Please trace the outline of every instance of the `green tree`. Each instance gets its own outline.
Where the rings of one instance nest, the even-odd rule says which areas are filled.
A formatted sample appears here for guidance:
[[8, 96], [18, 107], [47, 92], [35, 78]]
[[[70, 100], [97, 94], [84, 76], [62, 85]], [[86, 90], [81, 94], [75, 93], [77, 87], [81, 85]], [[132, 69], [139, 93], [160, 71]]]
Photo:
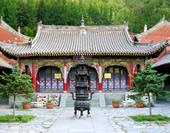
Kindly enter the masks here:
[[37, 2], [38, 9], [37, 14], [38, 12], [38, 21], [43, 20], [43, 17], [45, 13], [44, 4], [44, 0], [40, 0], [40, 3]]
[[132, 92], [137, 92], [137, 96], [142, 97], [146, 94], [147, 94], [149, 103], [149, 113], [152, 118], [151, 104], [150, 97], [150, 92], [158, 97], [162, 97], [170, 94], [168, 91], [163, 90], [164, 84], [164, 80], [170, 75], [164, 74], [166, 75], [162, 75], [158, 73], [157, 72], [157, 71], [152, 69], [152, 65], [150, 60], [149, 59], [146, 63], [146, 67], [139, 72], [134, 74], [136, 74], [135, 78], [133, 75], [132, 78], [133, 78], [132, 82], [134, 82], [135, 86], [136, 87], [132, 87], [128, 86], [128, 88], [132, 90]]
[[3, 6], [5, 6], [4, 10], [3, 11], [5, 15], [4, 14], [4, 19], [9, 25], [13, 27], [17, 26], [18, 22], [17, 17], [18, 12], [17, 8], [17, 4], [18, 6], [17, 2], [13, 2], [13, 0], [5, 0], [3, 4]]
[[165, 18], [169, 19], [170, 11], [169, 5], [167, 0], [122, 0], [124, 4], [125, 7], [128, 8], [131, 13], [131, 17], [129, 19], [129, 23], [131, 24], [130, 29], [130, 31], [136, 33], [143, 32], [143, 28], [146, 23], [148, 26], [148, 28], [150, 28], [157, 23], [158, 23], [163, 16], [163, 15], [168, 16]]
[[27, 0], [26, 5], [26, 15], [25, 13], [27, 20], [27, 26], [31, 27], [37, 25], [37, 21], [38, 23], [37, 18], [37, 13], [36, 0], [34, 3], [34, 0]]
[[26, 25], [27, 25], [27, 19], [25, 13], [26, 15], [26, 7], [25, 2], [24, 2], [21, 0], [20, 1], [18, 5], [18, 26], [23, 27]]
[[25, 27], [24, 28], [22, 32], [23, 34], [27, 36], [34, 37], [34, 31], [28, 27], [27, 26]]
[[33, 86], [31, 81], [31, 77], [30, 76], [25, 74], [21, 74], [20, 71], [18, 64], [17, 64], [13, 66], [12, 71], [10, 74], [6, 74], [4, 71], [2, 75], [0, 75], [0, 79], [4, 81], [6, 83], [4, 84], [0, 83], [0, 93], [1, 97], [6, 98], [10, 97], [8, 96], [12, 96], [14, 97], [13, 112], [13, 117], [15, 120], [15, 110], [16, 96], [21, 96], [27, 99], [32, 97], [33, 91], [34, 93]]

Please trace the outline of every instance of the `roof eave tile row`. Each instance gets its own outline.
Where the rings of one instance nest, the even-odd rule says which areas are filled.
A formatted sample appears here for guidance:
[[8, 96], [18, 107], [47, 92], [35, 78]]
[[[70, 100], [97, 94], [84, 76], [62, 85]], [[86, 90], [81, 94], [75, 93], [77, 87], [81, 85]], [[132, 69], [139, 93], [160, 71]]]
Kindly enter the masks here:
[[35, 53], [29, 54], [30, 53], [22, 54], [12, 53], [6, 50], [2, 49], [0, 49], [4, 52], [13, 56], [20, 57], [27, 57], [42, 56], [78, 56], [82, 55], [87, 56], [146, 56], [151, 55], [157, 52], [162, 50], [163, 48], [164, 47], [160, 47], [160, 48], [151, 52], [147, 53], [52, 53], [54, 54], [50, 53], [38, 53], [40, 54]]

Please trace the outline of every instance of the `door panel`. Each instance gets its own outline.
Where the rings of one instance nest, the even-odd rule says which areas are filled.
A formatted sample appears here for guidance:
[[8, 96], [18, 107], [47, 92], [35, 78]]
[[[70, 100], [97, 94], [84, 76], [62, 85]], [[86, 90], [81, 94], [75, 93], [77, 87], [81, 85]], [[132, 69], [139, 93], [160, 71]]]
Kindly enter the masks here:
[[39, 78], [40, 76], [39, 85], [39, 91], [44, 91], [46, 87], [45, 80], [45, 69], [41, 69], [41, 72], [39, 72]]
[[55, 73], [61, 73], [60, 69], [56, 67], [48, 66], [50, 67], [44, 67], [39, 69], [39, 78], [38, 78], [40, 83], [39, 86], [39, 90], [37, 91], [41, 92], [52, 93], [63, 92], [64, 87], [63, 78], [59, 79], [56, 79], [55, 77]]
[[124, 91], [128, 89], [126, 89], [127, 81], [127, 72], [126, 68], [122, 67], [115, 66], [117, 67], [109, 67], [105, 69], [105, 73], [111, 73], [111, 79], [104, 79], [104, 77], [102, 83], [103, 92], [111, 92], [115, 90], [122, 90]]

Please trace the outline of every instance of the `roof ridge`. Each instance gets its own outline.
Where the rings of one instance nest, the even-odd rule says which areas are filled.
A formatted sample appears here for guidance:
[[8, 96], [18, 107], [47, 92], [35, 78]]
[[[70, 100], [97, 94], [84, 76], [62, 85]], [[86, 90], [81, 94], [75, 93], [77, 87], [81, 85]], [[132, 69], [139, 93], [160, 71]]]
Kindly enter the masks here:
[[[123, 30], [127, 28], [129, 26], [124, 24], [122, 25], [89, 25], [85, 27], [86, 31], [93, 31], [91, 30], [97, 31], [99, 31], [106, 30], [104, 31], [109, 30], [107, 31], [116, 30]], [[74, 30], [75, 31], [80, 31], [81, 27], [80, 29], [80, 26], [76, 26], [62, 25], [42, 25], [42, 28], [40, 29], [45, 30], [56, 30], [61, 31], [59, 30], [64, 31], [70, 31], [68, 30], [72, 31]]]

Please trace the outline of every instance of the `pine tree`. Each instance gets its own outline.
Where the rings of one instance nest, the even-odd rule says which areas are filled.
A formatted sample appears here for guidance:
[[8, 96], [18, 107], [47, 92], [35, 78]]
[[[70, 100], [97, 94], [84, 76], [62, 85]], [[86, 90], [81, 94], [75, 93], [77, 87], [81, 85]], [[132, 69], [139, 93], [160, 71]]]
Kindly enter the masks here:
[[13, 112], [13, 117], [15, 120], [15, 108], [16, 96], [21, 96], [27, 99], [32, 97], [33, 92], [34, 92], [32, 83], [31, 78], [29, 75], [23, 74], [20, 73], [20, 69], [18, 65], [19, 64], [17, 64], [13, 66], [12, 71], [10, 74], [6, 74], [4, 71], [2, 75], [0, 75], [0, 79], [3, 81], [4, 81], [5, 84], [0, 83], [0, 95], [4, 98], [9, 98], [7, 97], [12, 96], [14, 97]]
[[146, 94], [147, 94], [149, 102], [149, 112], [151, 117], [152, 117], [151, 104], [150, 97], [150, 93], [151, 93], [161, 98], [162, 97], [170, 94], [168, 91], [163, 90], [164, 86], [164, 80], [170, 75], [164, 74], [166, 75], [162, 75], [158, 73], [157, 72], [157, 71], [152, 69], [152, 65], [150, 60], [149, 59], [146, 63], [146, 67], [139, 72], [137, 73], [135, 72], [136, 77], [132, 76], [133, 80], [131, 81], [134, 82], [135, 86], [136, 87], [132, 87], [128, 86], [129, 89], [131, 89], [131, 92], [136, 92], [138, 93], [137, 96], [142, 97]]

